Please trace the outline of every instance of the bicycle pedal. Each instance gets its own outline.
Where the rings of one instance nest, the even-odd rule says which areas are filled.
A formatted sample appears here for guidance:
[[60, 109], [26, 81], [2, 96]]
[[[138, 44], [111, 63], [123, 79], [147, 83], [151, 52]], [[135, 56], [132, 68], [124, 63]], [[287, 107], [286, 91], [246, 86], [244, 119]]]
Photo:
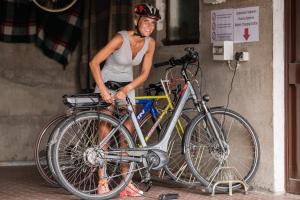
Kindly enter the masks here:
[[144, 191], [144, 192], [148, 192], [151, 188], [153, 184], [152, 181], [149, 181], [146, 183], [147, 185]]
[[159, 195], [159, 200], [167, 200], [178, 199], [179, 195], [176, 193], [166, 193], [168, 194], [163, 194]]
[[151, 179], [151, 175], [149, 171], [147, 170], [146, 169], [145, 176], [143, 176], [143, 178], [141, 182], [144, 183], [146, 183], [150, 181]]

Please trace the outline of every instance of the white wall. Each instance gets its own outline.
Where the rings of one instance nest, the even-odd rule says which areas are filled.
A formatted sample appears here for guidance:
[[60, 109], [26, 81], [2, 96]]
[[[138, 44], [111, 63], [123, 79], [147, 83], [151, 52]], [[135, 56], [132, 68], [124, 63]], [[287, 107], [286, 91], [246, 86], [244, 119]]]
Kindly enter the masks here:
[[274, 144], [274, 182], [273, 191], [279, 193], [285, 192], [285, 146], [284, 148], [285, 141], [284, 126], [285, 122], [284, 99], [284, 61], [284, 1], [280, 0], [273, 0], [273, 116], [274, 126], [273, 128], [274, 132], [274, 136], [273, 140]]

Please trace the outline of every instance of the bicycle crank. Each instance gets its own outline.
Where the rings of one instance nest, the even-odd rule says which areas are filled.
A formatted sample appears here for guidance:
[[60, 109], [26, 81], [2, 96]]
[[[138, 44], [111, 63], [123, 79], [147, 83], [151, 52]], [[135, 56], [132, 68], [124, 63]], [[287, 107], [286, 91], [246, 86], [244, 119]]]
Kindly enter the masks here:
[[157, 149], [153, 149], [148, 152], [146, 156], [146, 160], [148, 164], [150, 171], [151, 169], [155, 170], [159, 170], [165, 166], [168, 162], [168, 156], [166, 152]]

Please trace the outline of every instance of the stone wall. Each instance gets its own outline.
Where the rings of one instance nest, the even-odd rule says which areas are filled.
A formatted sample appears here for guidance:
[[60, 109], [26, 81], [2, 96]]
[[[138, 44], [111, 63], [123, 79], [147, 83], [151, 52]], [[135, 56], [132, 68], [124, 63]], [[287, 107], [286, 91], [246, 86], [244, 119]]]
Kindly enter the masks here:
[[0, 43], [0, 89], [1, 93], [0, 108], [0, 162], [21, 161], [32, 161], [34, 145], [35, 141], [40, 130], [50, 118], [60, 113], [64, 112], [64, 107], [61, 100], [62, 95], [68, 93], [72, 93], [76, 91], [76, 53], [72, 57], [72, 61], [64, 70], [62, 66], [55, 61], [44, 56], [40, 50], [32, 44], [22, 44]]

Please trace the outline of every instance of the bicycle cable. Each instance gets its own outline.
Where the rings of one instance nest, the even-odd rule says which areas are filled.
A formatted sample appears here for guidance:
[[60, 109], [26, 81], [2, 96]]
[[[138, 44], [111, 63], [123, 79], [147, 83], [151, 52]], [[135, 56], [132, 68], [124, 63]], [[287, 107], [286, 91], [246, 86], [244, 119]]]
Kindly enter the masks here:
[[233, 68], [234, 72], [233, 70], [233, 75], [231, 80], [230, 87], [227, 97], [227, 101], [225, 110], [227, 110], [230, 102], [230, 96], [233, 89], [234, 78], [235, 78], [237, 70], [239, 65], [239, 61], [236, 61], [236, 65], [234, 69]]

